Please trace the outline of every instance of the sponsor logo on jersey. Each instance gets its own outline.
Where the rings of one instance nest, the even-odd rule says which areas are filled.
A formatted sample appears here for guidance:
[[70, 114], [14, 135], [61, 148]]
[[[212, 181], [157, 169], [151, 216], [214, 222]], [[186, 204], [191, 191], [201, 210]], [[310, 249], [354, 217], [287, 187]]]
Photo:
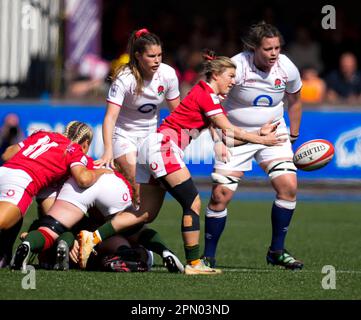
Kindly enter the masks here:
[[6, 194], [8, 198], [9, 197], [13, 197], [15, 195], [15, 191], [11, 189], [9, 189]]
[[253, 102], [253, 106], [272, 106], [273, 104], [273, 100], [271, 96], [267, 95], [260, 95], [256, 97]]
[[116, 97], [117, 92], [119, 87], [117, 84], [113, 83], [111, 86], [110, 91], [110, 96], [112, 97]]
[[219, 95], [217, 95], [213, 93], [210, 94], [210, 95], [214, 104], [220, 104], [220, 100], [218, 96]]
[[158, 168], [158, 164], [156, 162], [152, 162], [149, 166], [152, 171], [156, 171]]
[[164, 95], [164, 90], [165, 90], [164, 86], [160, 85], [159, 87], [158, 85], [158, 96], [163, 95]]
[[155, 112], [157, 108], [157, 105], [148, 103], [143, 105], [138, 108], [138, 111], [142, 113], [146, 113]]

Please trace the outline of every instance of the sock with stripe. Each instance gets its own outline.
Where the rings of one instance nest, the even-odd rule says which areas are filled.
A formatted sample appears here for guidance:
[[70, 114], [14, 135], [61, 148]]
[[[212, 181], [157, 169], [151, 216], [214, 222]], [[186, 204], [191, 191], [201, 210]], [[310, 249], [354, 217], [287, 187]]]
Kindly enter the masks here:
[[273, 202], [271, 218], [272, 224], [272, 239], [270, 249], [272, 251], [284, 250], [284, 244], [288, 229], [290, 223], [296, 206], [296, 201], [289, 201], [277, 199]]

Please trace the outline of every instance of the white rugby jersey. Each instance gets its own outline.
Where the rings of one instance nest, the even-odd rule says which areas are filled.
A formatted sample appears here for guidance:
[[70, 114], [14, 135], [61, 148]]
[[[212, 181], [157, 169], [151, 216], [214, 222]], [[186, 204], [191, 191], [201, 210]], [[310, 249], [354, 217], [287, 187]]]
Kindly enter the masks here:
[[180, 94], [179, 92], [178, 79], [175, 70], [167, 64], [161, 63], [157, 71], [149, 82], [145, 80], [143, 90], [140, 95], [136, 95], [136, 79], [129, 69], [122, 72], [112, 84], [109, 90], [107, 101], [117, 105], [121, 108], [115, 126], [134, 136], [143, 137], [156, 130], [159, 112], [159, 108], [164, 99], [171, 100], [178, 98]]
[[231, 58], [237, 64], [236, 75], [236, 85], [233, 87], [224, 103], [228, 118], [233, 124], [246, 129], [255, 129], [260, 127], [268, 121], [272, 119], [277, 120], [283, 117], [283, 100], [285, 92], [290, 93], [294, 93], [300, 90], [302, 86], [300, 75], [298, 69], [287, 56], [280, 54], [278, 60], [273, 66], [269, 72], [264, 72], [256, 68], [253, 62], [254, 56], [253, 52], [242, 52]]

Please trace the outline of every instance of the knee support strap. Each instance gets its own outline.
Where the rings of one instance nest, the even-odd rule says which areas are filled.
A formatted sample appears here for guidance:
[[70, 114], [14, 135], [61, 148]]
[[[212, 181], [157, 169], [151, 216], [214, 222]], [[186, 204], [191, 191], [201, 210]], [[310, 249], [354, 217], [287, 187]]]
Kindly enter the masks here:
[[68, 229], [67, 227], [66, 227], [57, 220], [51, 216], [47, 215], [42, 217], [39, 219], [39, 227], [46, 227], [50, 229], [59, 235], [69, 230]]
[[239, 177], [231, 176], [225, 176], [221, 174], [214, 172], [211, 175], [212, 181], [213, 183], [220, 184], [229, 189], [232, 191], [236, 191], [236, 190], [241, 179]]
[[293, 162], [289, 160], [287, 161], [273, 161], [267, 166], [266, 170], [271, 180], [279, 176], [291, 173], [296, 175], [297, 169]]
[[198, 194], [198, 191], [191, 177], [189, 179], [172, 188], [164, 179], [161, 179], [161, 180], [163, 184], [166, 188], [169, 193], [180, 203], [182, 207], [184, 212], [188, 211], [191, 207], [194, 201]]
[[200, 229], [199, 215], [191, 209], [193, 203], [195, 199], [198, 195], [198, 191], [191, 177], [189, 179], [174, 187], [170, 187], [168, 183], [163, 179], [161, 180], [164, 185], [169, 193], [180, 203], [183, 209], [182, 226], [182, 232], [195, 231], [201, 230]]

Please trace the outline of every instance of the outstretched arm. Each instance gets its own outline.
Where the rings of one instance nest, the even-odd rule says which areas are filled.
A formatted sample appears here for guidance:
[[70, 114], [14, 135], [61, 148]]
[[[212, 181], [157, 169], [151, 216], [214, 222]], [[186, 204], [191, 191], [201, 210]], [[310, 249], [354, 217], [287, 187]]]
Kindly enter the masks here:
[[222, 138], [222, 133], [220, 136], [219, 134], [215, 128], [211, 125], [210, 124], [209, 128], [212, 139], [214, 143], [214, 147], [215, 157], [217, 160], [222, 161], [225, 163], [229, 161], [229, 157], [230, 157], [227, 145], [224, 142]]
[[[287, 140], [283, 136], [285, 134], [277, 134], [273, 131], [263, 136], [260, 135], [260, 131], [255, 133], [253, 132], [248, 132], [231, 124], [227, 117], [223, 114], [218, 114], [210, 118], [212, 123], [218, 128], [222, 129], [223, 134], [228, 138], [239, 140], [239, 144], [247, 143], [248, 142], [258, 144], [262, 144], [270, 146], [274, 145], [278, 145]], [[235, 146], [235, 144], [232, 145]]]

